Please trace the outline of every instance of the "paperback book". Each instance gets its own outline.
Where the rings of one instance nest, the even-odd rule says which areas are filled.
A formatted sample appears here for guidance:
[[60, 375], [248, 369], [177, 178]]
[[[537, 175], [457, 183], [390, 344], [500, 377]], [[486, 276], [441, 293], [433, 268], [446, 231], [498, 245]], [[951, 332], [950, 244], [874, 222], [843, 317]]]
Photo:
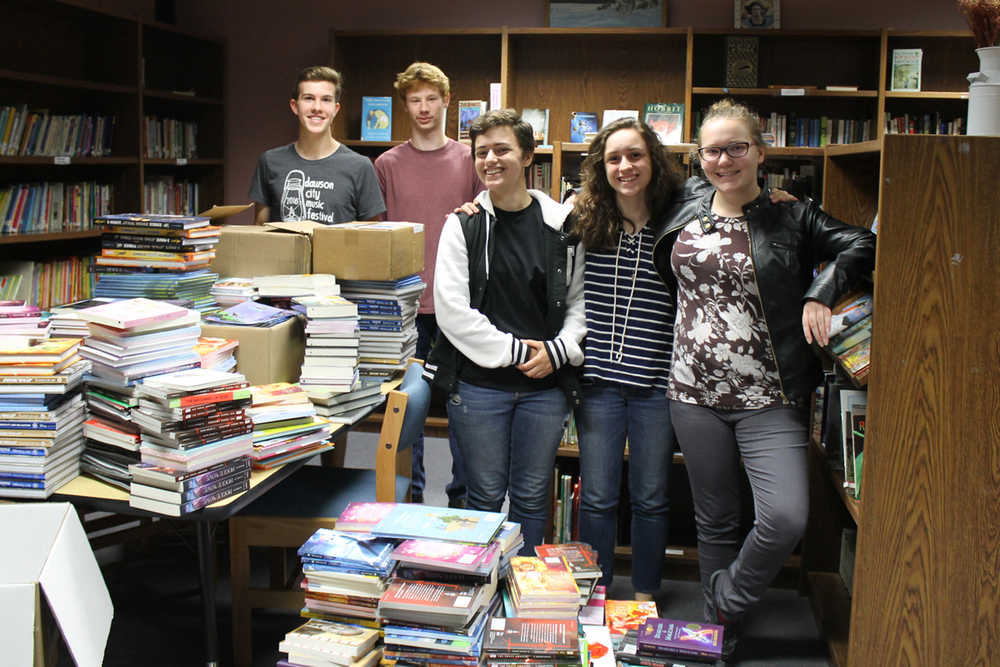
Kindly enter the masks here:
[[652, 618], [645, 620], [638, 633], [638, 652], [642, 654], [684, 658], [688, 657], [711, 660], [721, 659], [721, 654], [724, 628], [720, 625], [663, 618]]
[[391, 141], [392, 123], [392, 98], [388, 96], [362, 96], [362, 115], [361, 140], [366, 141], [377, 141], [386, 142]]
[[494, 537], [505, 520], [505, 515], [500, 513], [437, 507], [422, 505], [398, 504], [371, 530], [373, 535], [396, 538], [422, 538], [474, 544], [488, 544]]

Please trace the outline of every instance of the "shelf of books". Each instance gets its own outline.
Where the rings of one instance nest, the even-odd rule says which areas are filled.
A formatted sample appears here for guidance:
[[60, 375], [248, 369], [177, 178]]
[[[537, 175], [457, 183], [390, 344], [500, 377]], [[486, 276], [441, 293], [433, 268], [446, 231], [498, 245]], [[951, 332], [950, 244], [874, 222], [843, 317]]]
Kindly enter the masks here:
[[[996, 272], [992, 270], [988, 239], [997, 227], [996, 213], [981, 214], [1000, 169], [995, 153], [1000, 140], [987, 137], [887, 136], [881, 152], [827, 153], [827, 160], [846, 168], [828, 169], [826, 187], [845, 194], [855, 188], [870, 191], [853, 197], [825, 197], [831, 206], [841, 198], [848, 202], [841, 216], [857, 224], [870, 224], [871, 202], [877, 202], [879, 240], [870, 344], [871, 371], [865, 392], [852, 384], [826, 385], [840, 405], [822, 418], [821, 434], [813, 433], [810, 458], [813, 475], [810, 524], [804, 543], [804, 563], [816, 618], [828, 640], [834, 664], [889, 664], [905, 654], [929, 656], [936, 662], [972, 663], [1000, 649], [994, 637], [985, 642], [969, 619], [982, 618], [995, 568], [996, 533], [980, 522], [985, 508], [996, 508], [1000, 487], [989, 463], [999, 454], [995, 437], [989, 434], [994, 398], [979, 388], [997, 383], [998, 364], [983, 362], [996, 356], [990, 327], [982, 327], [982, 313], [997, 312]], [[832, 430], [839, 428], [841, 445], [863, 431], [863, 467], [852, 469]], [[918, 617], [927, 632], [911, 633], [905, 624]], [[887, 607], [908, 609], [907, 615], [884, 614]], [[977, 369], [977, 387], [967, 382], [970, 370]], [[852, 180], [851, 175], [859, 165], [864, 176]], [[863, 404], [862, 427], [858, 429], [858, 408]], [[862, 500], [848, 490], [853, 480]], [[845, 473], [833, 470], [840, 458]]]

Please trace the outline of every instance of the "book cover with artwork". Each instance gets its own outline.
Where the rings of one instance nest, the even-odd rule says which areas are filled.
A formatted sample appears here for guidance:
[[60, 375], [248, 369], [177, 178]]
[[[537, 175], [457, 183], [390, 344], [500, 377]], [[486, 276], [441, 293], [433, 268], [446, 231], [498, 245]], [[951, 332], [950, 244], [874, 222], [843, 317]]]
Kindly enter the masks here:
[[392, 98], [388, 96], [363, 96], [362, 101], [362, 116], [361, 139], [365, 141], [391, 141], [392, 121]]
[[380, 521], [395, 507], [396, 503], [376, 502], [350, 502], [337, 519], [336, 526], [338, 530], [361, 532], [370, 532], [372, 527]]
[[392, 557], [402, 564], [423, 565], [431, 568], [438, 567], [450, 570], [474, 571], [482, 560], [488, 554], [490, 547], [424, 539], [409, 539], [402, 542], [393, 552]]
[[662, 618], [650, 618], [644, 622], [638, 633], [638, 650], [640, 654], [674, 657], [689, 657], [713, 660], [721, 659], [721, 653], [724, 629], [721, 625]]
[[582, 628], [587, 646], [591, 667], [616, 667], [616, 657], [612, 647], [612, 640], [608, 628], [602, 625], [584, 625]]
[[459, 140], [469, 140], [469, 128], [476, 118], [487, 112], [487, 102], [483, 100], [462, 100], [458, 102], [458, 136]]
[[548, 619], [504, 618], [500, 617], [491, 619], [484, 638], [483, 651], [489, 654], [506, 654], [523, 655], [544, 654], [548, 656], [579, 656], [580, 648], [578, 637], [579, 627], [576, 619]]
[[536, 147], [549, 144], [548, 138], [549, 118], [549, 109], [525, 108], [522, 112], [522, 119], [531, 125], [533, 130]]
[[536, 557], [515, 556], [511, 560], [511, 569], [510, 576], [516, 589], [515, 593], [520, 602], [520, 606], [533, 602], [557, 603], [562, 601], [571, 602], [578, 602], [580, 593], [577, 585], [564, 562], [550, 563]]
[[573, 143], [582, 143], [589, 142], [597, 132], [599, 128], [598, 118], [596, 112], [573, 111], [571, 115], [570, 124], [570, 141]]
[[893, 49], [892, 54], [891, 87], [891, 91], [921, 91], [922, 49], [916, 49]]
[[505, 514], [499, 513], [409, 504], [397, 504], [371, 531], [373, 535], [398, 538], [422, 538], [476, 544], [489, 544], [500, 528], [505, 518]]
[[623, 635], [629, 630], [638, 630], [644, 621], [658, 616], [658, 611], [654, 601], [623, 600], [609, 600], [605, 601], [606, 624], [613, 635]]
[[683, 143], [684, 111], [684, 103], [646, 103], [644, 113], [644, 121], [657, 135], [663, 145], [671, 145]]
[[598, 578], [603, 574], [598, 562], [597, 554], [590, 545], [580, 542], [568, 542], [560, 544], [547, 544], [537, 545], [534, 549], [536, 554], [548, 563], [550, 558], [563, 558], [569, 567], [570, 571], [575, 579], [583, 579]]
[[380, 638], [377, 630], [312, 618], [304, 624], [286, 634], [284, 639], [291, 646], [298, 646], [328, 651], [338, 657], [347, 657], [353, 660], [368, 652]]
[[392, 563], [391, 553], [395, 545], [394, 541], [362, 534], [348, 533], [340, 531], [320, 528], [298, 549], [297, 554], [302, 558], [328, 561], [332, 563], [362, 569], [368, 569], [387, 573]]

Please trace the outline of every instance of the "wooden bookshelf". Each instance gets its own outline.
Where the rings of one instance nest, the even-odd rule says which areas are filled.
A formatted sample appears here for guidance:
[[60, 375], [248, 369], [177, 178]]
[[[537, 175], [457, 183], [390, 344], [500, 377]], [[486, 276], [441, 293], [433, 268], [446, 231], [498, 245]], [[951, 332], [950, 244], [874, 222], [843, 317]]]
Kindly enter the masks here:
[[[1000, 138], [886, 135], [880, 152], [828, 152], [826, 159], [857, 164], [859, 160], [878, 161], [874, 191], [859, 193], [851, 201], [878, 202], [879, 230], [865, 460], [860, 506], [856, 510], [814, 446], [811, 458], [811, 519], [804, 546], [805, 585], [836, 665], [991, 664], [1000, 653], [1000, 637], [982, 629], [1000, 626], [996, 573], [1000, 544], [994, 518], [1000, 515], [1000, 440], [996, 415], [1000, 369], [995, 337], [1000, 289], [992, 255], [999, 242], [1000, 212], [982, 203], [991, 201], [1000, 175]], [[858, 532], [852, 599], [837, 574], [839, 527], [855, 525]], [[868, 178], [851, 180], [848, 168], [827, 171], [826, 186], [844, 193], [873, 186]]]

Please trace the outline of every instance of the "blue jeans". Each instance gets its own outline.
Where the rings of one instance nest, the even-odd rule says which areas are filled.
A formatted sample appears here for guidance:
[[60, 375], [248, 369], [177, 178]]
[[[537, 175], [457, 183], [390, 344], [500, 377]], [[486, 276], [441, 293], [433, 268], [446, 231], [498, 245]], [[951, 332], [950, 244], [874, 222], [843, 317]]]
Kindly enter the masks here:
[[[466, 493], [464, 466], [454, 438], [449, 430], [449, 443], [452, 459], [452, 479], [446, 486], [446, 492], [450, 502], [464, 501]], [[417, 314], [416, 319], [416, 325], [418, 336], [415, 355], [419, 359], [426, 360], [438, 334], [438, 329], [434, 314]], [[424, 438], [422, 433], [412, 446], [411, 487], [413, 493], [419, 493], [422, 497], [425, 486], [426, 475], [423, 462]]]
[[460, 381], [447, 402], [449, 425], [466, 464], [467, 484], [467, 508], [499, 512], [509, 491], [510, 499], [509, 520], [520, 523], [525, 542], [520, 554], [534, 556], [534, 546], [543, 542], [547, 520], [550, 483], [568, 406], [567, 398], [559, 388], [524, 393], [504, 391], [473, 385]]
[[674, 436], [666, 397], [662, 390], [633, 388], [619, 383], [596, 382], [583, 384], [583, 400], [577, 416], [581, 474], [580, 539], [592, 545], [597, 550], [603, 574], [600, 583], [610, 585], [612, 576], [623, 457], [627, 437], [629, 451], [629, 494], [631, 503], [632, 581], [635, 592], [651, 593], [659, 590], [668, 530], [670, 468], [674, 446]]

